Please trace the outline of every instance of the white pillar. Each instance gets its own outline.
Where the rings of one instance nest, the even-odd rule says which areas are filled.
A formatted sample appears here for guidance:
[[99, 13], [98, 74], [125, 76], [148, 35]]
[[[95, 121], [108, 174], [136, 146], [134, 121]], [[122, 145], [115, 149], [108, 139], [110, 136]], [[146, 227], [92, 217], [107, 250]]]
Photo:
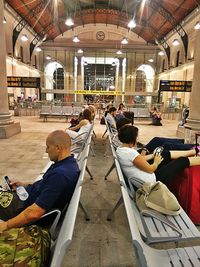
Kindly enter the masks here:
[[8, 98], [7, 83], [6, 62], [6, 56], [7, 52], [6, 51], [6, 47], [5, 30], [6, 24], [3, 24], [4, 14], [4, 1], [0, 0], [0, 34], [1, 38], [0, 47], [0, 95], [0, 138], [7, 138], [21, 131], [21, 129], [19, 123], [14, 123], [14, 122], [9, 111]]
[[199, 101], [200, 97], [199, 78], [200, 56], [200, 48], [199, 44], [200, 40], [200, 33], [199, 30], [196, 37], [195, 52], [194, 59], [195, 57], [194, 67], [193, 82], [191, 96], [190, 100], [190, 104], [189, 119], [188, 117], [187, 122], [184, 126], [185, 127], [184, 131], [184, 134], [185, 142], [190, 143], [195, 143], [195, 133], [200, 131], [200, 106]]

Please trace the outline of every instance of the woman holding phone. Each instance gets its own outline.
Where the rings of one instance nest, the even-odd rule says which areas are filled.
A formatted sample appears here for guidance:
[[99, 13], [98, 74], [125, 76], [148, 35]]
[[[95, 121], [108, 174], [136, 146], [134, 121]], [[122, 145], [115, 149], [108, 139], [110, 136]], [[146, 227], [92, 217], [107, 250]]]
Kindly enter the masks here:
[[135, 186], [139, 187], [145, 182], [154, 182], [158, 180], [166, 184], [176, 177], [179, 172], [190, 166], [200, 165], [200, 157], [196, 156], [196, 151], [195, 149], [183, 151], [171, 151], [165, 150], [161, 147], [154, 150], [153, 154], [145, 155], [140, 155], [135, 148], [135, 145], [137, 141], [138, 133], [138, 128], [134, 126], [130, 125], [125, 125], [119, 129], [118, 135], [119, 139], [123, 144], [117, 148], [116, 152], [118, 156], [119, 161], [123, 171], [126, 177], [133, 179]]

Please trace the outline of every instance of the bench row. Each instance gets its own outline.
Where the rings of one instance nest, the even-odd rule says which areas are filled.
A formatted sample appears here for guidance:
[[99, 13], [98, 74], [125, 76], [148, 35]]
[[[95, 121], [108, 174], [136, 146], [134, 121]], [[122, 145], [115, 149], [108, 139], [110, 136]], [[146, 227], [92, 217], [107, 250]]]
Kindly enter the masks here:
[[44, 121], [47, 121], [47, 118], [50, 117], [63, 117], [67, 119], [70, 116], [74, 115], [78, 116], [82, 110], [84, 108], [80, 107], [64, 106], [42, 106], [40, 113], [40, 118], [42, 118], [43, 116]]
[[[200, 233], [196, 227], [184, 211], [181, 211], [180, 215], [174, 216], [167, 216], [155, 211], [149, 211], [140, 212], [137, 208], [135, 200], [135, 191], [130, 179], [128, 179], [123, 175], [112, 141], [113, 136], [108, 127], [108, 134], [114, 162], [109, 171], [109, 174], [115, 167], [118, 177], [122, 194], [116, 204], [108, 215], [107, 219], [111, 220], [113, 214], [119, 206], [120, 204], [124, 203], [127, 215], [136, 257], [139, 266], [146, 267], [155, 267], [160, 266], [161, 262], [163, 267], [179, 266], [183, 267], [196, 266], [200, 266], [200, 246], [190, 247], [190, 244], [183, 248], [178, 248], [162, 250], [158, 250], [151, 247], [147, 244], [165, 242], [174, 242], [177, 244], [181, 241], [200, 240]], [[105, 179], [107, 179], [108, 174], [106, 174]]]

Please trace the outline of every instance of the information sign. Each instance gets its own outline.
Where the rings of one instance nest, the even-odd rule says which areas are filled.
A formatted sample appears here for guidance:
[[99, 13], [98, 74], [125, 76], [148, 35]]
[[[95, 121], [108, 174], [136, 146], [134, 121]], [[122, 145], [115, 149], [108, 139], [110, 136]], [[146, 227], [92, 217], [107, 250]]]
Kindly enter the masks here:
[[38, 77], [22, 77], [12, 76], [8, 76], [7, 79], [7, 86], [9, 87], [13, 87], [30, 88], [40, 88], [40, 78]]
[[162, 91], [185, 92], [191, 92], [192, 86], [192, 81], [183, 81], [167, 80], [160, 80], [160, 85], [159, 90]]

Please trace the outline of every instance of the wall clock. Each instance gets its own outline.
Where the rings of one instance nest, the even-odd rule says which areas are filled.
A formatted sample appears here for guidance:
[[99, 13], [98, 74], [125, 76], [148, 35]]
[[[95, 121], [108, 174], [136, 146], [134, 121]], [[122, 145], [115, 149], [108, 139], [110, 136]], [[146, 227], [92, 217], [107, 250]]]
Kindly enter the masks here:
[[102, 31], [98, 31], [96, 34], [96, 39], [100, 41], [104, 40], [105, 36], [105, 33]]

